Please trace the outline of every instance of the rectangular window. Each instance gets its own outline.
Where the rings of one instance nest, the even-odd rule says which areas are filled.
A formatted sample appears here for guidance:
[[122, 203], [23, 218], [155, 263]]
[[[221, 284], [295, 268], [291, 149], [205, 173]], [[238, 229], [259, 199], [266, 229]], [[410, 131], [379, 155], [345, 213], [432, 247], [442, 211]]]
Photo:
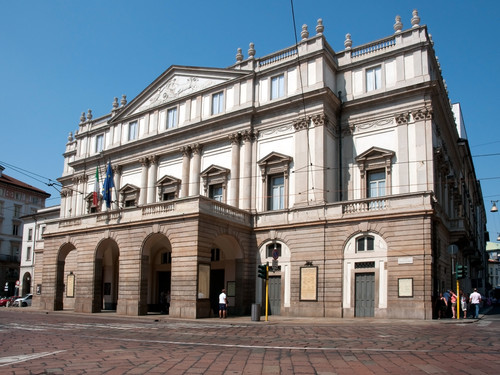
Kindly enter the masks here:
[[164, 252], [166, 253], [162, 253], [161, 259], [162, 259], [161, 263], [164, 264], [171, 264], [172, 260], [171, 256], [171, 252]]
[[95, 151], [97, 153], [101, 152], [103, 149], [104, 135], [102, 134], [96, 136]]
[[374, 249], [374, 237], [370, 236], [366, 236], [364, 237], [358, 238], [356, 242], [356, 250], [357, 252], [366, 251], [373, 251]]
[[128, 140], [131, 141], [137, 139], [137, 122], [135, 121], [130, 123], [129, 124]]
[[211, 251], [211, 261], [220, 261], [220, 249], [218, 248], [212, 248]]
[[368, 197], [373, 198], [380, 197], [386, 195], [386, 176], [384, 171], [375, 171], [368, 173]]
[[23, 208], [19, 205], [14, 205], [14, 216], [15, 218], [19, 218], [21, 215], [21, 208]]
[[379, 66], [372, 68], [366, 70], [366, 83], [367, 91], [371, 91], [373, 90], [380, 89], [381, 87], [381, 80], [382, 82], [381, 73], [381, 68], [382, 67]]
[[176, 197], [176, 193], [174, 192], [165, 192], [167, 193], [163, 193], [163, 201], [167, 201], [174, 200]]
[[284, 74], [271, 78], [271, 99], [274, 99], [279, 98], [284, 96], [284, 93], [285, 89], [284, 84], [285, 80], [284, 79]]
[[167, 111], [167, 129], [173, 128], [177, 126], [178, 120], [177, 112], [177, 108], [172, 108]]
[[268, 210], [275, 210], [284, 209], [284, 175], [278, 176], [271, 176], [269, 181], [268, 192]]
[[12, 235], [14, 236], [18, 236], [19, 232], [19, 225], [17, 224], [13, 224], [12, 229]]
[[217, 201], [222, 202], [223, 200], [223, 191], [222, 184], [218, 184], [214, 185], [210, 185], [209, 188], [209, 198], [213, 199]]
[[28, 241], [31, 241], [32, 239], [32, 234], [33, 230], [30, 228], [28, 231]]
[[3, 201], [0, 201], [0, 215], [3, 215], [3, 211], [4, 203]]
[[29, 261], [31, 260], [31, 253], [32, 248], [28, 246], [26, 252], [26, 260]]
[[218, 114], [223, 112], [223, 106], [224, 96], [223, 92], [221, 92], [214, 94], [212, 97], [212, 115]]

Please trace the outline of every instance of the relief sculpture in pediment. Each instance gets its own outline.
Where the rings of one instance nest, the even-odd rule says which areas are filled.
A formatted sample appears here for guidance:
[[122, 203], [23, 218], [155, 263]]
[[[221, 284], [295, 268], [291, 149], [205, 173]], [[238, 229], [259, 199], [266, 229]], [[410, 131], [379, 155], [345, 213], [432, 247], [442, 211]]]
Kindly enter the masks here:
[[197, 77], [176, 76], [172, 78], [162, 86], [157, 89], [152, 95], [141, 107], [142, 108], [156, 106], [175, 99], [205, 88], [217, 83], [219, 83], [209, 79], [201, 79]]

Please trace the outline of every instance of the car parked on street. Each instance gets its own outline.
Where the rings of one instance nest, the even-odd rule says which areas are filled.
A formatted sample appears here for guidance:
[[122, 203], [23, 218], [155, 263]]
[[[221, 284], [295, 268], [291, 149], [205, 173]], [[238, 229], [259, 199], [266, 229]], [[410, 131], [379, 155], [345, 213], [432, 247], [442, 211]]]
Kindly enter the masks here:
[[0, 299], [0, 306], [4, 306], [8, 307], [13, 305], [14, 301], [20, 298], [19, 296], [12, 296], [10, 297], [5, 297], [2, 299]]
[[14, 301], [13, 306], [16, 307], [24, 307], [31, 306], [32, 302], [32, 294], [27, 294], [27, 295], [21, 298], [18, 298]]

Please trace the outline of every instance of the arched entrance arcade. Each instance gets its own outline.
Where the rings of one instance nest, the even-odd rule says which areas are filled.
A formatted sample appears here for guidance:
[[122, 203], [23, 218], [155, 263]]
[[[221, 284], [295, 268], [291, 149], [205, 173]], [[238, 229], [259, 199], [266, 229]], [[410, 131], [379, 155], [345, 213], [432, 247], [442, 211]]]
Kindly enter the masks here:
[[226, 289], [226, 293], [228, 298], [228, 313], [235, 315], [243, 314], [246, 306], [245, 293], [244, 266], [244, 257], [242, 249], [237, 240], [231, 235], [224, 234], [216, 237], [213, 241], [211, 248], [210, 277], [210, 316], [217, 316], [219, 303], [218, 299], [222, 289]]
[[159, 233], [155, 233], [147, 237], [143, 244], [141, 262], [140, 292], [139, 311], [140, 316], [149, 313], [168, 313], [168, 301], [170, 300], [171, 282], [172, 248], [169, 239], [163, 234]]
[[54, 310], [73, 309], [75, 308], [76, 286], [77, 281], [76, 276], [78, 274], [77, 265], [77, 249], [73, 244], [68, 242], [61, 246], [58, 252], [56, 270], [56, 289], [54, 305]]
[[95, 252], [94, 273], [93, 293], [92, 304], [92, 312], [100, 312], [103, 310], [116, 310], [118, 302], [119, 278], [119, 248], [117, 244], [113, 239], [108, 238], [101, 241], [98, 245]]

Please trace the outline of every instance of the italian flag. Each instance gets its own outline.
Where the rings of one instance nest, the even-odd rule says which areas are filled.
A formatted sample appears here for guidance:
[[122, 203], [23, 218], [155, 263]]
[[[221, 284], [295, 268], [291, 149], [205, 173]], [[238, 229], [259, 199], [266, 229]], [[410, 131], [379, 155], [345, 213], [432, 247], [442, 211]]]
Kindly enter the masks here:
[[99, 177], [98, 168], [96, 167], [95, 181], [93, 195], [93, 205], [96, 206], [98, 205], [99, 184]]

